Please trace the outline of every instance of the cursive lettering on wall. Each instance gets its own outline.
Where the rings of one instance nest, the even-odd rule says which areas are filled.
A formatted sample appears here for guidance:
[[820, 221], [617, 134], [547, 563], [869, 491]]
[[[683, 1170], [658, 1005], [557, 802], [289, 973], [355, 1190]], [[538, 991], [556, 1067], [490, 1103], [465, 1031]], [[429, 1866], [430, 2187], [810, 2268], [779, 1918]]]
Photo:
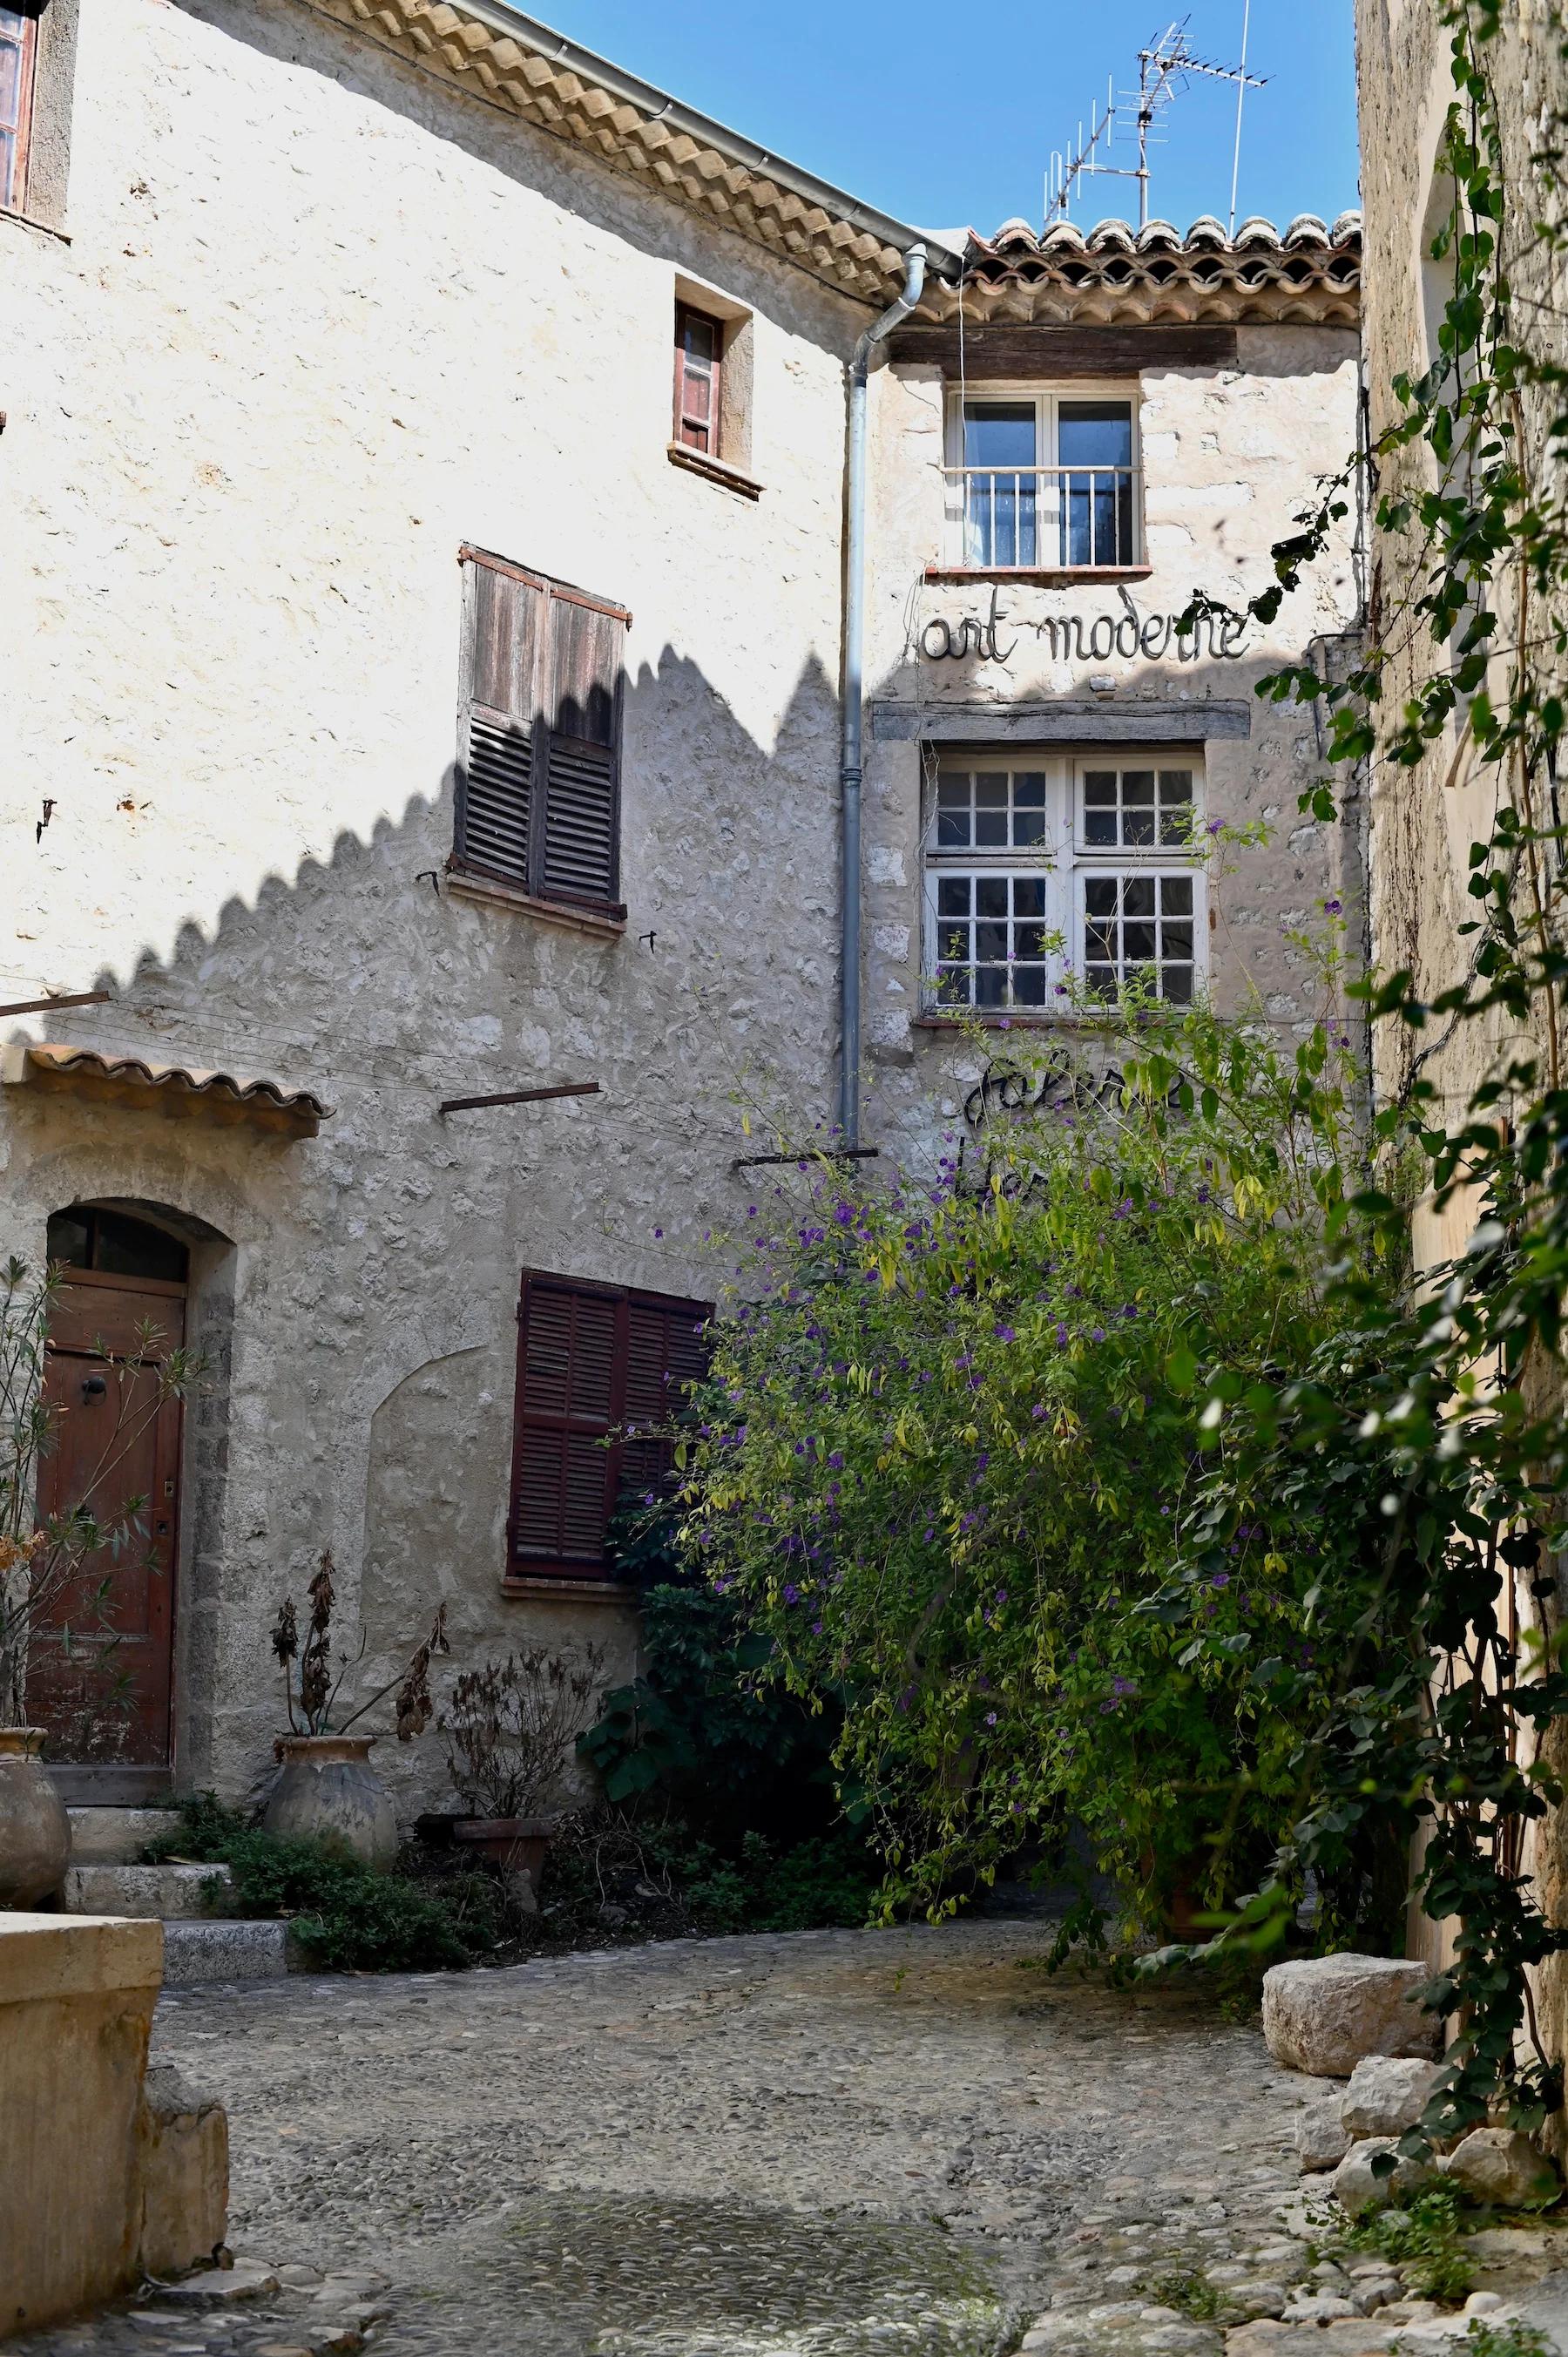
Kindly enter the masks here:
[[[1124, 610], [1121, 613], [1047, 615], [1020, 627], [1033, 627], [1053, 661], [1101, 664], [1112, 660], [1161, 662], [1173, 654], [1178, 662], [1238, 661], [1245, 651], [1248, 619], [1223, 610], [1199, 614], [1189, 631], [1178, 632], [1176, 614], [1141, 614], [1130, 592], [1122, 586], [1117, 590]], [[972, 655], [980, 660], [1008, 663], [1018, 644], [1017, 635], [1002, 635], [1012, 619], [1000, 608], [1000, 587], [993, 586], [987, 611], [953, 618], [937, 615], [925, 621], [918, 636], [918, 653], [927, 661], [961, 660]]]

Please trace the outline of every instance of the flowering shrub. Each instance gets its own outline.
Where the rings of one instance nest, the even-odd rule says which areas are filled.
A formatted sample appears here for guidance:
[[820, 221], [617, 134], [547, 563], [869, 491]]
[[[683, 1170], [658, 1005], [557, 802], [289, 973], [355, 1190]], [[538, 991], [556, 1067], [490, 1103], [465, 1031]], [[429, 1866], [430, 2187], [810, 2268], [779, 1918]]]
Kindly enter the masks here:
[[[1165, 1588], [1177, 1523], [1201, 1473], [1198, 1370], [1225, 1371], [1242, 1393], [1302, 1362], [1324, 1335], [1326, 1256], [1342, 1198], [1348, 1037], [1320, 1028], [1294, 1058], [1199, 1008], [1176, 1017], [1134, 1002], [1104, 1027], [1122, 1060], [1122, 1086], [1090, 1092], [1055, 1064], [1006, 1094], [1015, 1109], [977, 1181], [950, 1152], [931, 1185], [842, 1186], [830, 1163], [804, 1164], [757, 1250], [761, 1296], [721, 1318], [698, 1431], [687, 1448], [684, 1539], [720, 1591], [741, 1598], [794, 1689], [843, 1694], [840, 1789], [873, 1819], [888, 1869], [884, 1902], [951, 1906], [965, 1884], [1031, 1844], [1060, 1856], [1075, 1824], [1144, 1920], [1181, 1891], [1216, 1901], [1247, 1888], [1288, 1824], [1299, 1721], [1314, 1708], [1312, 1653], [1302, 1633], [1310, 1564], [1270, 1558], [1211, 1569], [1193, 1628], [1144, 1608]], [[1294, 1714], [1280, 1713], [1247, 1673], [1250, 1658], [1283, 1652], [1299, 1671]]]

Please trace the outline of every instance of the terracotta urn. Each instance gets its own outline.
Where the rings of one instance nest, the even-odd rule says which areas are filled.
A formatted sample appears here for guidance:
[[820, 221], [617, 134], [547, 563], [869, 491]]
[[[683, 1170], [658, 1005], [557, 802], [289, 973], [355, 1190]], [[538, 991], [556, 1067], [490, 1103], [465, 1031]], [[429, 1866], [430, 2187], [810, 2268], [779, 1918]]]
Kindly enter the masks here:
[[392, 1869], [397, 1851], [397, 1832], [392, 1799], [368, 1761], [373, 1738], [336, 1735], [282, 1737], [277, 1747], [281, 1766], [263, 1814], [263, 1829], [278, 1839], [307, 1839], [382, 1873]]
[[70, 1835], [67, 1812], [39, 1757], [46, 1738], [42, 1729], [0, 1727], [0, 1910], [31, 1910], [61, 1888], [70, 1860]]

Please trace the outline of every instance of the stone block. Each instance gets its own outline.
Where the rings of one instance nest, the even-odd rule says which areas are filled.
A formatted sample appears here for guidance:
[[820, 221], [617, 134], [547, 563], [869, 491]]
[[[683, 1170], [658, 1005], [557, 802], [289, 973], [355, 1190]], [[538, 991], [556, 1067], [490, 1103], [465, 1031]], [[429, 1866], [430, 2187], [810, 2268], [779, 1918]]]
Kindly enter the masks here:
[[1274, 2059], [1285, 2067], [1323, 2076], [1348, 2079], [1358, 2063], [1369, 2055], [1431, 2056], [1436, 2052], [1441, 2024], [1415, 2004], [1412, 1992], [1432, 1976], [1422, 1964], [1399, 1959], [1340, 1954], [1319, 1958], [1294, 1960], [1270, 1968], [1263, 1980], [1262, 2016], [1265, 2040]]
[[1521, 2132], [1498, 2127], [1482, 2127], [1469, 2133], [1441, 2164], [1444, 2173], [1470, 2201], [1508, 2210], [1543, 2205], [1554, 2200], [1561, 2190], [1557, 2171]]
[[1357, 2063], [1341, 2100], [1340, 2116], [1349, 2137], [1397, 2136], [1421, 2119], [1439, 2074], [1438, 2064], [1417, 2058], [1376, 2054]]
[[179, 1823], [175, 1811], [161, 1808], [70, 1806], [67, 1812], [71, 1839], [71, 1861], [74, 1866], [138, 1863], [150, 1842]]
[[1296, 2120], [1296, 2147], [1303, 2174], [1336, 2168], [1349, 2147], [1351, 2137], [1341, 2118], [1341, 2097], [1338, 2093], [1316, 2098], [1304, 2105]]
[[140, 2215], [138, 2158], [142, 2082], [161, 1970], [162, 1932], [153, 1923], [0, 1912], [0, 2153], [4, 2154], [5, 2193], [0, 2209], [0, 2334], [41, 2327], [79, 2309], [113, 2298], [135, 2281]]
[[165, 1983], [170, 1986], [284, 1977], [290, 1967], [288, 1926], [281, 1920], [174, 1921], [165, 1923]]
[[1225, 2357], [1372, 2357], [1393, 2347], [1398, 2338], [1398, 2327], [1361, 2319], [1298, 2325], [1264, 2319], [1237, 2327], [1225, 2334]]
[[[150, 1920], [198, 1920], [221, 1914], [232, 1896], [232, 1881], [228, 1869], [220, 1865], [181, 1864], [132, 1865], [106, 1862], [71, 1867], [67, 1873], [63, 1897], [64, 1910], [70, 1914], [118, 1915]], [[209, 1905], [209, 1893], [216, 1898], [217, 1905]]]
[[1390, 2205], [1397, 2196], [1404, 2197], [1436, 2180], [1436, 2165], [1401, 2157], [1391, 2174], [1377, 2175], [1372, 2165], [1375, 2158], [1396, 2152], [1397, 2138], [1385, 2136], [1364, 2139], [1355, 2143], [1335, 2171], [1329, 2187], [1336, 2200], [1352, 2217]]
[[227, 2233], [229, 2159], [227, 2115], [221, 2104], [193, 2091], [172, 2063], [150, 2064], [145, 2080], [140, 2161], [142, 2194], [139, 2263], [145, 2273], [162, 2277], [211, 2261]]

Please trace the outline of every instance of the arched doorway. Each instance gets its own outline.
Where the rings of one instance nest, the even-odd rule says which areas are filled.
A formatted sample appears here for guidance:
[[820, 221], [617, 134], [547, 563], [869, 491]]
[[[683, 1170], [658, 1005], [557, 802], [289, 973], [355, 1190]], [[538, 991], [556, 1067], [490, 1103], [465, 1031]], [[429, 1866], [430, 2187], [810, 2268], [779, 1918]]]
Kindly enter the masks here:
[[116, 1773], [116, 1782], [156, 1789], [166, 1783], [172, 1754], [173, 1651], [179, 1511], [181, 1410], [178, 1399], [160, 1394], [159, 1367], [185, 1340], [189, 1252], [184, 1240], [155, 1222], [115, 1207], [79, 1203], [50, 1217], [47, 1253], [60, 1275], [48, 1342], [44, 1394], [54, 1414], [54, 1441], [39, 1466], [39, 1515], [67, 1514], [85, 1502], [102, 1526], [122, 1522], [128, 1500], [144, 1501], [118, 1545], [95, 1549], [51, 1612], [49, 1627], [34, 1634], [27, 1680], [28, 1717], [49, 1732], [49, 1758], [66, 1767]]

